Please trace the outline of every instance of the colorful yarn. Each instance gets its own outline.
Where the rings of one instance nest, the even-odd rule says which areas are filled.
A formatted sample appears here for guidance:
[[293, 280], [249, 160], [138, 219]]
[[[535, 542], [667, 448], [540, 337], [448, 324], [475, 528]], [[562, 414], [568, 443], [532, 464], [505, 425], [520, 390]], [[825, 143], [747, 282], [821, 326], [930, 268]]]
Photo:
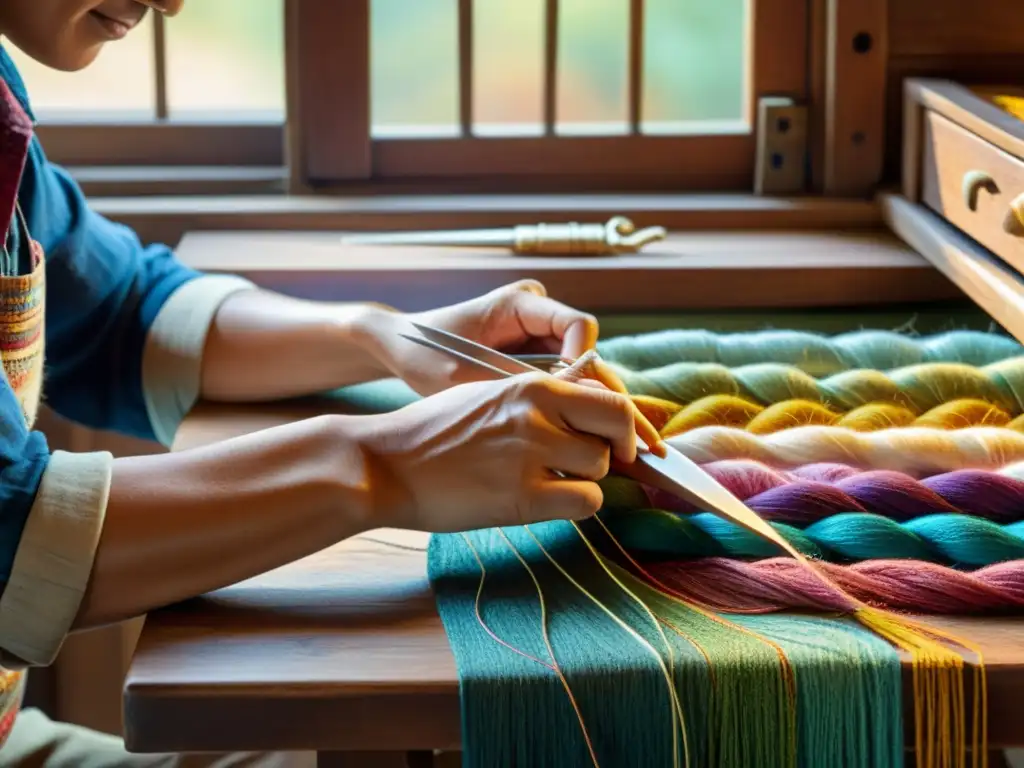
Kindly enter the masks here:
[[932, 362], [957, 362], [972, 366], [983, 366], [1012, 357], [1024, 354], [1024, 348], [1013, 339], [1006, 336], [976, 331], [955, 331], [918, 338], [895, 332], [872, 330], [855, 331], [832, 336], [799, 331], [777, 330], [722, 334], [699, 329], [684, 329], [613, 338], [599, 342], [598, 349], [604, 359], [634, 371], [657, 368], [679, 362], [714, 363], [729, 367], [735, 367], [759, 363], [778, 363], [795, 366], [813, 377], [821, 377], [852, 369], [889, 370]]
[[[813, 523], [803, 528], [776, 522], [772, 526], [804, 555], [832, 562], [848, 562], [875, 559], [908, 559], [957, 565], [963, 567], [981, 567], [1016, 559], [1024, 559], [1024, 521], [1003, 525], [965, 515], [947, 514], [928, 515], [901, 523], [870, 513], [839, 513]], [[709, 513], [686, 516], [660, 510], [650, 509], [603, 516], [603, 520], [619, 542], [629, 550], [664, 559], [683, 559], [703, 557], [769, 558], [778, 556], [778, 547], [743, 528]]]
[[783, 468], [819, 462], [848, 464], [866, 469], [890, 469], [919, 477], [959, 469], [989, 469], [1024, 460], [1024, 434], [1001, 428], [977, 427], [951, 431], [923, 428], [905, 428], [863, 433], [837, 427], [808, 426], [790, 429], [764, 436], [729, 427], [705, 427], [669, 438], [666, 442], [694, 461], [701, 464], [727, 459], [751, 459]]
[[711, 395], [684, 406], [666, 400], [640, 395], [633, 398], [639, 408], [665, 438], [704, 426], [725, 426], [741, 428], [756, 434], [769, 434], [785, 429], [811, 425], [844, 427], [858, 431], [869, 431], [910, 426], [955, 429], [977, 426], [997, 426], [1024, 432], [1024, 416], [1014, 417], [1004, 409], [981, 400], [959, 399], [944, 403], [920, 414], [909, 408], [893, 403], [874, 403], [854, 408], [847, 412], [839, 412], [821, 403], [807, 400], [788, 400], [768, 406], [763, 406], [733, 395]]
[[[902, 696], [899, 660], [891, 646], [850, 621], [809, 617], [739, 617], [738, 622], [715, 616], [664, 593], [613, 564], [589, 555], [570, 523], [555, 523], [432, 537], [427, 563], [459, 671], [464, 764], [470, 768], [512, 766], [720, 766], [724, 768], [794, 768], [799, 765], [903, 766]], [[674, 700], [680, 703], [682, 718], [672, 717]]]
[[[849, 466], [824, 464], [805, 465], [787, 473], [746, 459], [708, 463], [703, 468], [762, 517], [770, 521], [806, 525], [841, 512], [870, 512], [901, 522], [934, 513], [970, 515], [1002, 524], [1024, 520], [1024, 481], [1008, 473], [1023, 469], [1019, 463], [998, 471], [960, 470], [918, 479], [903, 473], [886, 470], [861, 471]], [[699, 511], [683, 500], [654, 488], [645, 488], [646, 505], [632, 488], [614, 487], [609, 491], [622, 499], [613, 502], [614, 506], [645, 506], [689, 513]]]
[[894, 403], [918, 415], [949, 401], [961, 399], [981, 400], [996, 405], [1013, 416], [1024, 414], [1024, 355], [977, 367], [956, 363], [929, 363], [896, 369], [888, 372], [865, 369], [849, 370], [818, 379], [793, 366], [769, 362], [730, 368], [717, 364], [679, 363], [642, 371], [634, 371], [618, 366], [615, 370], [631, 394], [655, 397], [682, 405], [689, 404], [711, 395], [730, 395], [765, 405], [791, 400], [804, 400], [828, 404], [833, 410], [844, 411], [874, 403]]
[[[977, 615], [1015, 612], [1024, 609], [1024, 563], [1015, 560], [967, 572], [932, 563], [901, 560], [870, 560], [850, 565], [821, 563], [820, 567], [847, 593], [867, 603], [910, 613], [946, 615]], [[683, 594], [721, 611], [740, 613], [766, 613], [792, 609], [841, 610], [840, 601], [790, 558], [776, 558], [750, 562], [720, 558], [707, 558], [699, 560], [653, 564], [648, 567], [652, 574]]]
[[[1024, 477], [987, 471], [1024, 459], [1024, 435], [1010, 428], [1024, 412], [1024, 348], [1007, 338], [962, 332], [917, 341], [893, 334], [864, 332], [832, 338], [789, 332], [724, 335], [678, 332], [601, 343], [602, 356], [618, 365], [627, 388], [677, 449], [733, 481], [796, 549], [793, 558], [773, 558], [777, 548], [711, 515], [649, 509], [649, 490], [618, 477], [605, 480], [605, 512], [585, 525], [560, 522], [431, 538], [429, 574], [459, 670], [466, 766], [545, 765], [787, 766], [902, 766], [901, 671], [897, 648], [910, 659], [918, 766], [966, 766], [969, 745], [976, 766], [986, 753], [983, 662], [975, 647], [889, 611], [917, 602], [917, 610], [948, 613], [953, 602], [977, 612], [1006, 609], [1014, 599], [1013, 564], [1024, 564], [1024, 524], [1009, 507], [977, 516], [963, 515], [957, 503], [985, 507], [970, 495], [988, 489], [1016, 500]], [[974, 718], [964, 697], [964, 653], [975, 654]], [[777, 615], [786, 606], [841, 613], [845, 619]], [[968, 574], [942, 564], [978, 568]]]

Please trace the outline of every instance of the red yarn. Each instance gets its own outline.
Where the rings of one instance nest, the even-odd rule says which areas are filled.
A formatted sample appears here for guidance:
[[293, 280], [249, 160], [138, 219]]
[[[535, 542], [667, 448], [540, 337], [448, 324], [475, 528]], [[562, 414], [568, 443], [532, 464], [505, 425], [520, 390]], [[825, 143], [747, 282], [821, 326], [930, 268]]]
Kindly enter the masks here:
[[[873, 560], [851, 565], [817, 564], [846, 592], [868, 604], [900, 611], [937, 614], [981, 614], [1020, 611], [1024, 606], [1024, 560], [1009, 561], [967, 573], [931, 563], [906, 560]], [[792, 558], [776, 558], [752, 562], [721, 558], [707, 558], [684, 562], [663, 562], [646, 566], [651, 576], [687, 598], [721, 611], [737, 613], [769, 613], [789, 609], [841, 611], [846, 609], [833, 592]]]

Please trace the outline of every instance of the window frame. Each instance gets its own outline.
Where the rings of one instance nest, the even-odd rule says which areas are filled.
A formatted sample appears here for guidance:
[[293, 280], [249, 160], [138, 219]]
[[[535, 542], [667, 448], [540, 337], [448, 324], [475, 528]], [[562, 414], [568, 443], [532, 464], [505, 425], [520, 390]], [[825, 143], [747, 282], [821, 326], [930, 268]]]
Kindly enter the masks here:
[[280, 167], [285, 163], [284, 142], [285, 129], [283, 123], [266, 123], [196, 122], [155, 118], [150, 121], [129, 122], [73, 120], [50, 121], [42, 118], [36, 126], [36, 132], [50, 159], [64, 166], [154, 167], [173, 166], [255, 166]]
[[[750, 0], [751, 83], [747, 111], [751, 125], [748, 133], [671, 136], [645, 135], [602, 136], [478, 137], [469, 135], [471, 44], [467, 18], [472, 0], [459, 0], [460, 107], [463, 135], [455, 138], [381, 138], [370, 136], [370, 0], [347, 0], [343, 3], [326, 3], [319, 0], [286, 0], [287, 116], [292, 192], [410, 189], [421, 187], [439, 191], [578, 191], [598, 187], [606, 191], [663, 190], [690, 191], [747, 191], [752, 190], [757, 139], [754, 118], [760, 96], [787, 96], [801, 103], [808, 96], [808, 0]], [[632, 0], [630, 121], [636, 126], [638, 114], [638, 42], [643, 0]], [[545, 110], [549, 125], [553, 112], [551, 49], [548, 45]]]
[[40, 116], [35, 130], [52, 162], [71, 167], [242, 167], [281, 168], [285, 163], [285, 115], [275, 120], [217, 120], [201, 121], [174, 118], [168, 110], [167, 75], [166, 20], [162, 14], [153, 13], [154, 94], [153, 117], [149, 119], [128, 120], [108, 119], [95, 120]]

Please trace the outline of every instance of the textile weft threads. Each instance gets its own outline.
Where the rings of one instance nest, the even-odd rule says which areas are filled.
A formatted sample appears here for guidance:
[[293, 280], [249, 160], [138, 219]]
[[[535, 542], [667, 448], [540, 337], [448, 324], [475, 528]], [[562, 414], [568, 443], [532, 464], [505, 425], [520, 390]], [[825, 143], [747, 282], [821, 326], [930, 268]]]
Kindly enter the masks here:
[[1024, 412], [1024, 348], [1003, 336], [962, 331], [921, 339], [866, 330], [834, 337], [784, 331], [723, 335], [698, 331], [675, 331], [601, 343], [601, 353], [617, 366], [639, 404], [676, 447], [704, 466], [771, 523], [810, 563], [788, 558], [747, 533], [676, 500], [619, 478], [607, 479], [605, 508], [596, 519], [432, 537], [428, 568], [460, 674], [465, 765], [473, 766], [903, 766], [902, 652], [910, 659], [916, 758], [922, 768], [986, 765], [985, 683], [981, 655], [968, 643], [894, 611], [936, 613], [1015, 611], [1024, 600], [1023, 522], [1024, 436], [1016, 421]]

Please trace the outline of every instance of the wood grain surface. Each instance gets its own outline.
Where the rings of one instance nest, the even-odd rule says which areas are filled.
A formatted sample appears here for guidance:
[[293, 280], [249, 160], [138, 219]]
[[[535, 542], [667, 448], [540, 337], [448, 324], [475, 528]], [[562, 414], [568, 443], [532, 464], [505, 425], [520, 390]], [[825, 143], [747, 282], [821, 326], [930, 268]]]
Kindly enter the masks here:
[[342, 245], [340, 232], [190, 232], [178, 247], [179, 258], [196, 269], [240, 274], [265, 287], [304, 298], [341, 301], [373, 299], [412, 312], [469, 299], [504, 284], [527, 277], [541, 280], [551, 295], [568, 304], [596, 312], [678, 310], [872, 306], [957, 299], [960, 292], [920, 256], [888, 232], [705, 232], [671, 233], [665, 241], [653, 243], [638, 254], [607, 257], [528, 257], [512, 255], [503, 249]]

